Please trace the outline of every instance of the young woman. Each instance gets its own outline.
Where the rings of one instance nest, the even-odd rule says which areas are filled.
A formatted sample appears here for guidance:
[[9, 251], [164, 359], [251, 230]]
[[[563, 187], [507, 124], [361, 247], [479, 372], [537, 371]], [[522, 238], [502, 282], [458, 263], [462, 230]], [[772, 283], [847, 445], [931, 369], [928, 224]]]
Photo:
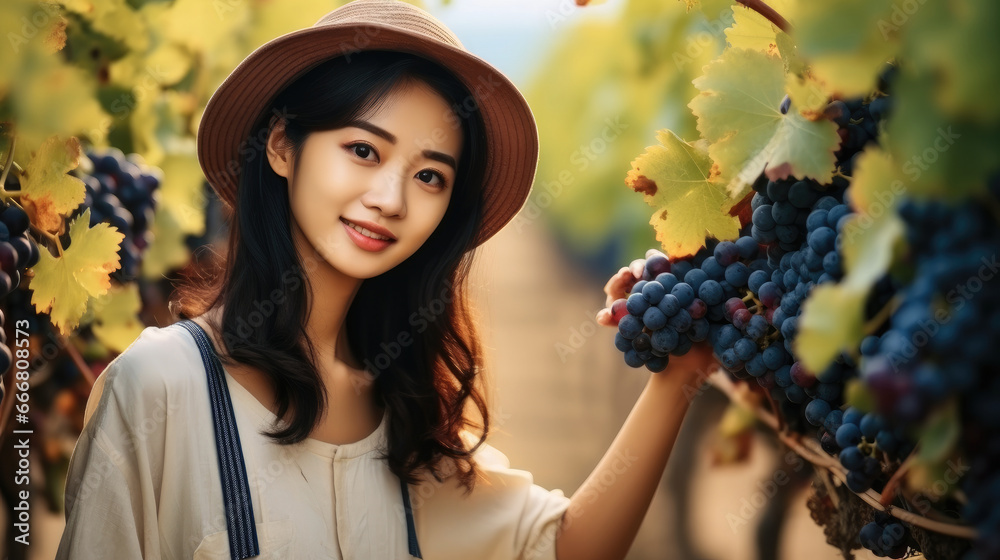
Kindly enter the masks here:
[[[279, 37], [248, 56], [210, 99], [198, 131], [199, 160], [214, 190], [233, 210], [227, 255], [210, 275], [189, 278], [172, 303], [181, 321], [166, 327], [150, 327], [99, 376], [86, 410], [85, 428], [72, 458], [66, 486], [67, 525], [57, 558], [244, 558], [611, 559], [624, 557], [653, 496], [692, 392], [711, 358], [697, 351], [651, 379], [613, 445], [573, 498], [536, 486], [529, 472], [511, 468], [504, 454], [486, 443], [490, 417], [481, 389], [482, 352], [467, 300], [466, 283], [477, 247], [509, 222], [525, 202], [534, 176], [539, 148], [532, 114], [518, 91], [499, 71], [467, 52], [449, 30], [422, 10], [395, 0], [356, 0], [326, 15], [314, 26]], [[625, 294], [630, 278], [642, 275], [639, 259], [607, 282], [608, 303]], [[596, 319], [611, 326], [608, 309]]]

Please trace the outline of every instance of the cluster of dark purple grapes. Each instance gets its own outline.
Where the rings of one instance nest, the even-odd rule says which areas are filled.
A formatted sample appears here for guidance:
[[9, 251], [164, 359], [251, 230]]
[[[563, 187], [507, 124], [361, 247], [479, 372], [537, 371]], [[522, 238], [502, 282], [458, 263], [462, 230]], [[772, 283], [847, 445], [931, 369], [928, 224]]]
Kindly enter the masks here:
[[[688, 260], [649, 259], [641, 281], [637, 282], [628, 298], [616, 301], [611, 310], [620, 327], [614, 342], [630, 366], [660, 371], [666, 367], [669, 355], [684, 354], [708, 332], [707, 340], [723, 367], [739, 379], [755, 378], [758, 384], [768, 390], [792, 428], [802, 431], [814, 429], [825, 451], [837, 455], [848, 472], [848, 487], [856, 492], [884, 486], [881, 454], [892, 460], [904, 460], [914, 448], [903, 426], [881, 408], [866, 414], [844, 405], [844, 383], [859, 375], [858, 354], [844, 352], [824, 371], [810, 372], [793, 356], [793, 345], [802, 308], [813, 287], [843, 278], [840, 249], [852, 212], [847, 191], [857, 158], [868, 143], [877, 142], [879, 125], [891, 110], [891, 98], [881, 95], [866, 103], [863, 99], [835, 101], [826, 109], [831, 118], [840, 125], [841, 145], [837, 153], [837, 172], [830, 183], [825, 185], [809, 179], [757, 180], [751, 202], [751, 219], [735, 242], [710, 240], [706, 247]], [[881, 523], [877, 537], [871, 527], [860, 542], [880, 556], [905, 554], [909, 539], [885, 540], [882, 534], [906, 528], [901, 522]], [[881, 280], [868, 304], [870, 316], [893, 297], [898, 285], [889, 277]], [[983, 227], [972, 222], [965, 237], [956, 236], [948, 242], [924, 240], [924, 247], [935, 245], [955, 258], [955, 246], [967, 243], [969, 236], [982, 236]], [[882, 351], [886, 335], [867, 337], [859, 350], [865, 361]], [[1000, 393], [995, 386], [989, 397], [978, 397], [985, 407]], [[934, 264], [942, 274], [957, 267], [939, 261]], [[991, 410], [1000, 428], [1000, 401]], [[980, 325], [990, 321], [979, 316], [967, 323]], [[1000, 501], [1000, 477], [996, 478], [996, 501]], [[984, 336], [969, 337], [968, 344], [978, 344]], [[927, 381], [925, 391], [941, 390]], [[921, 231], [934, 232], [936, 226], [924, 225]], [[931, 310], [925, 299], [921, 300], [923, 312]], [[1000, 317], [1000, 313], [986, 310], [987, 317]], [[966, 265], [980, 261], [967, 256]], [[1000, 241], [990, 238], [995, 250]], [[937, 293], [924, 288], [925, 296]]]
[[661, 371], [666, 368], [670, 355], [683, 355], [691, 349], [693, 343], [704, 341], [709, 335], [709, 305], [690, 284], [679, 281], [675, 274], [692, 273], [691, 264], [683, 262], [673, 263], [661, 256], [653, 256], [645, 262], [644, 278], [634, 285], [628, 298], [616, 301], [612, 306], [612, 313], [620, 329], [614, 340], [616, 347], [624, 353], [626, 363], [634, 368], [644, 365], [651, 371]]
[[859, 534], [859, 542], [866, 548], [870, 550], [878, 557], [887, 557], [897, 559], [905, 557], [909, 548], [910, 534], [907, 526], [884, 512], [875, 511], [875, 520], [863, 526]]
[[162, 172], [157, 168], [147, 166], [134, 154], [124, 155], [121, 150], [112, 147], [103, 153], [91, 152], [87, 154], [93, 166], [93, 174], [80, 176], [86, 186], [86, 200], [70, 215], [75, 218], [89, 206], [91, 210], [90, 227], [104, 220], [126, 236], [119, 249], [121, 268], [112, 273], [112, 277], [122, 283], [131, 282], [138, 274], [143, 251], [152, 242], [149, 228], [152, 223], [157, 202], [156, 193], [162, 178]]
[[[22, 272], [27, 268], [34, 266], [40, 258], [39, 250], [34, 240], [29, 233], [29, 217], [19, 206], [12, 204], [0, 211], [0, 300], [5, 299], [20, 283]], [[12, 355], [7, 343], [6, 333], [4, 327], [4, 312], [0, 309], [0, 376], [7, 372], [12, 362]]]
[[884, 415], [898, 425], [922, 423], [935, 408], [949, 400], [958, 399], [962, 422], [963, 448], [967, 451], [971, 466], [962, 483], [968, 499], [963, 516], [978, 527], [980, 536], [975, 549], [980, 558], [1000, 558], [1000, 469], [1000, 379], [997, 375], [996, 347], [1000, 330], [1000, 285], [996, 277], [1000, 273], [997, 252], [1000, 247], [1000, 224], [991, 209], [1000, 206], [1000, 177], [996, 178], [984, 199], [955, 204], [906, 200], [899, 205], [899, 213], [905, 223], [910, 264], [913, 268], [913, 281], [898, 293], [899, 303], [882, 335], [867, 338], [862, 345], [862, 375]]
[[881, 463], [876, 455], [877, 450], [881, 450], [891, 458], [907, 457], [913, 448], [913, 443], [905, 439], [905, 433], [899, 428], [892, 428], [878, 412], [863, 413], [852, 406], [842, 412], [838, 409], [834, 409], [824, 418], [823, 425], [828, 432], [833, 435], [823, 441], [824, 448], [830, 452], [839, 451], [839, 461], [848, 470], [847, 485], [854, 492], [864, 492], [873, 486], [882, 474]]

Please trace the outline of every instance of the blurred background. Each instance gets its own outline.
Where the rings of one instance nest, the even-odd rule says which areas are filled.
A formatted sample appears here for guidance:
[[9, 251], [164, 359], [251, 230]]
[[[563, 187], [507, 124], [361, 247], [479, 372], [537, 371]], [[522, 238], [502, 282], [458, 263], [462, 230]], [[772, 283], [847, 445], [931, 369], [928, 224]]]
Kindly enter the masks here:
[[[619, 268], [658, 245], [649, 222], [650, 208], [623, 183], [631, 162], [665, 127], [691, 139], [697, 136], [687, 103], [696, 93], [690, 82], [725, 45], [724, 29], [732, 22], [732, 2], [702, 0], [698, 10], [679, 0], [613, 0], [581, 8], [571, 0], [454, 0], [419, 3], [452, 29], [469, 50], [502, 69], [523, 91], [538, 121], [542, 153], [532, 197], [516, 220], [483, 247], [474, 280], [491, 367], [495, 430], [491, 443], [507, 454], [513, 467], [530, 471], [538, 484], [572, 494], [601, 459], [645, 384], [649, 372], [627, 368], [612, 342], [614, 331], [597, 326], [593, 316], [604, 306], [603, 284]], [[67, 44], [90, 69], [90, 78], [60, 82], [69, 99], [96, 99], [113, 117], [105, 127], [80, 104], [72, 108], [95, 151], [82, 165], [92, 177], [100, 175], [102, 150], [113, 145], [125, 152], [150, 194], [123, 259], [133, 263], [118, 279], [129, 284], [87, 313], [79, 330], [65, 337], [32, 311], [18, 289], [3, 303], [8, 328], [18, 318], [29, 320], [40, 344], [58, 349], [32, 377], [34, 439], [31, 547], [4, 545], [3, 558], [52, 559], [63, 527], [62, 493], [65, 470], [79, 432], [92, 378], [146, 326], [166, 326], [172, 320], [164, 305], [177, 270], [199, 257], [199, 248], [220, 242], [226, 232], [217, 203], [194, 160], [193, 139], [201, 109], [219, 83], [253, 48], [284, 32], [310, 25], [340, 2], [305, 0], [177, 0], [173, 2], [129, 1], [117, 14], [108, 1], [97, 16], [83, 16], [78, 3], [67, 3]], [[810, 471], [763, 433], [719, 431], [729, 401], [712, 389], [697, 397], [629, 559], [832, 559], [841, 557], [810, 517], [805, 503]], [[38, 131], [56, 130], [51, 108], [68, 101], [31, 90], [30, 49], [5, 69], [12, 98], [25, 100], [15, 111], [22, 122], [36, 118]], [[0, 14], [18, 34], [31, 22], [43, 29], [35, 2], [5, 2]], [[4, 473], [14, 464], [12, 438], [6, 433], [0, 451]], [[10, 489], [4, 487], [0, 518], [9, 532]], [[2, 415], [10, 416], [12, 382], [8, 371]], [[19, 143], [15, 158], [41, 144], [41, 136]], [[106, 188], [99, 180], [88, 184], [92, 205]], [[35, 117], [29, 99], [50, 109]], [[36, 79], [58, 77], [59, 67]]]

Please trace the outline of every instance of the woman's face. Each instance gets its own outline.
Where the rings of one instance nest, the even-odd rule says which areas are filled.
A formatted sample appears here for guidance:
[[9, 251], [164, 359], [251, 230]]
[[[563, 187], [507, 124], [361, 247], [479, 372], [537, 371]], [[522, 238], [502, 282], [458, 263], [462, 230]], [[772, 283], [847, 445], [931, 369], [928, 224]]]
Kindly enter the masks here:
[[462, 142], [462, 131], [457, 117], [443, 98], [424, 83], [400, 84], [376, 114], [344, 128], [310, 134], [302, 148], [298, 169], [293, 171], [291, 151], [274, 142], [284, 130], [277, 126], [268, 141], [267, 151], [273, 170], [288, 180], [293, 239], [302, 259], [309, 259], [314, 252], [343, 274], [356, 278], [369, 278], [388, 271], [412, 255], [430, 236], [444, 216], [452, 194]]

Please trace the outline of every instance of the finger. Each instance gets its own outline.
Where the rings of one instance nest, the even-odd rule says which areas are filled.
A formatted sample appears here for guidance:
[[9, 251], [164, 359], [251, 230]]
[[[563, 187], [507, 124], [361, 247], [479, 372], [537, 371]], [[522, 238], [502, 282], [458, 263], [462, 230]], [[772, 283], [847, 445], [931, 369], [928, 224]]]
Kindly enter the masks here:
[[651, 248], [646, 251], [645, 259], [646, 258], [647, 260], [651, 257], [655, 255], [659, 255], [663, 256], [667, 259], [667, 255], [660, 250], [655, 248]]
[[630, 291], [634, 285], [636, 281], [632, 276], [630, 271], [624, 267], [612, 280], [610, 290], [606, 290], [607, 295], [605, 307], [610, 308], [615, 301], [619, 299], [626, 298], [630, 295]]
[[622, 267], [618, 272], [609, 279], [604, 288], [605, 293], [610, 297], [617, 296], [621, 290], [619, 287], [624, 279], [623, 273], [628, 273], [628, 267]]
[[634, 277], [641, 280], [645, 265], [645, 259], [635, 259], [629, 264], [629, 269]]
[[611, 310], [607, 308], [599, 310], [596, 317], [597, 323], [602, 326], [613, 326], [613, 320]]

